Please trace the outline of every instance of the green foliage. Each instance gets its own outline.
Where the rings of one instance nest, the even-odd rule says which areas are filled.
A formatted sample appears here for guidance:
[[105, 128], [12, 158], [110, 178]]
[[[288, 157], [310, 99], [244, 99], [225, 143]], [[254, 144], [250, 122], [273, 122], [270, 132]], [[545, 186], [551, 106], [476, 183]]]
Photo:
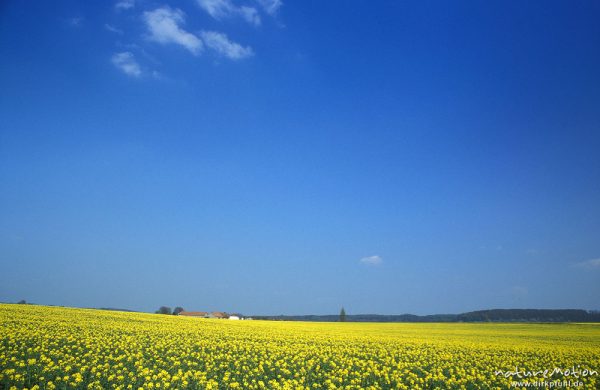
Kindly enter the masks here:
[[181, 307], [176, 307], [173, 311], [172, 315], [178, 315], [180, 313], [184, 311], [185, 310]]
[[165, 314], [169, 315], [172, 314], [171, 309], [171, 308], [166, 306], [162, 306], [154, 313], [159, 314]]

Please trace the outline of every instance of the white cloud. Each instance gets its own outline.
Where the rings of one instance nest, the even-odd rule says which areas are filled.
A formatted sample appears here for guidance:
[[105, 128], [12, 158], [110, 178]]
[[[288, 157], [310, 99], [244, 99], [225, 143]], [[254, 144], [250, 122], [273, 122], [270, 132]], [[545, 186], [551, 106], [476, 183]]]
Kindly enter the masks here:
[[120, 10], [127, 10], [133, 8], [135, 5], [135, 0], [119, 0], [115, 5], [115, 9]]
[[114, 54], [111, 59], [111, 62], [119, 69], [126, 74], [130, 76], [137, 77], [141, 76], [142, 72], [141, 69], [134, 56], [131, 52], [120, 52]]
[[114, 33], [122, 35], [123, 33], [123, 31], [122, 30], [115, 27], [109, 24], [105, 24], [104, 26], [106, 30], [107, 30]]
[[249, 23], [255, 25], [253, 26], [258, 26], [261, 24], [261, 20], [257, 10], [256, 9], [252, 7], [242, 6], [243, 7], [239, 7], [237, 13], [241, 15], [241, 17]]
[[259, 3], [266, 13], [272, 16], [277, 14], [278, 11], [284, 3], [280, 0], [257, 0], [258, 4]]
[[144, 19], [150, 34], [150, 39], [163, 44], [171, 43], [181, 45], [193, 54], [197, 55], [202, 51], [203, 47], [202, 41], [195, 35], [186, 31], [179, 26], [185, 23], [185, 15], [180, 9], [174, 9], [167, 6], [151, 11], [144, 12]]
[[600, 258], [596, 258], [598, 259], [592, 259], [580, 262], [575, 264], [577, 267], [587, 269], [600, 269]]
[[383, 259], [379, 256], [378, 255], [374, 255], [372, 256], [364, 257], [360, 259], [360, 262], [367, 265], [375, 266], [379, 265], [383, 263]]
[[252, 48], [248, 47], [244, 47], [237, 43], [230, 41], [226, 35], [222, 33], [211, 31], [202, 31], [201, 36], [206, 46], [207, 47], [215, 51], [219, 54], [231, 59], [237, 60], [249, 57], [254, 54]]
[[249, 23], [257, 26], [261, 24], [261, 20], [258, 12], [255, 7], [241, 6], [237, 6], [233, 4], [231, 0], [196, 0], [199, 6], [215, 19], [220, 20], [232, 17], [240, 17]]

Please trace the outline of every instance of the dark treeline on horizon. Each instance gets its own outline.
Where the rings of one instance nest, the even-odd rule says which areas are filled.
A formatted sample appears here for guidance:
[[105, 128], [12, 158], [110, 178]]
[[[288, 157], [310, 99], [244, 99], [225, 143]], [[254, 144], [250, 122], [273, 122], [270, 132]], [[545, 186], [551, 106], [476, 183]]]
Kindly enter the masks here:
[[[345, 321], [350, 322], [600, 322], [600, 311], [589, 311], [578, 309], [491, 309], [455, 314], [415, 315], [411, 314], [391, 315], [369, 314], [346, 314]], [[256, 319], [270, 320], [293, 321], [335, 322], [339, 320], [338, 315], [280, 315], [276, 316], [252, 316]]]

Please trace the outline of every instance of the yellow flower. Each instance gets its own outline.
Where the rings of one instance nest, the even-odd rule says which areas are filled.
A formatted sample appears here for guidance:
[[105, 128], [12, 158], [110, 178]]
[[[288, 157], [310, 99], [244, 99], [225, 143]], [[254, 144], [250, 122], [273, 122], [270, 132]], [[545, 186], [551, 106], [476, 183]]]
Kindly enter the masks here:
[[[21, 389], [25, 387], [53, 389], [68, 387], [102, 390], [107, 387], [120, 390], [177, 388], [236, 389], [352, 389], [505, 388], [511, 383], [508, 379], [494, 375], [493, 369], [511, 369], [524, 363], [535, 368], [571, 367], [578, 364], [593, 368], [600, 366], [600, 358], [597, 353], [600, 330], [596, 324], [567, 325], [519, 324], [407, 324], [315, 323], [207, 320], [170, 316], [37, 306], [18, 307], [0, 304], [0, 387]], [[600, 380], [595, 376], [582, 379], [586, 388], [599, 388]]]

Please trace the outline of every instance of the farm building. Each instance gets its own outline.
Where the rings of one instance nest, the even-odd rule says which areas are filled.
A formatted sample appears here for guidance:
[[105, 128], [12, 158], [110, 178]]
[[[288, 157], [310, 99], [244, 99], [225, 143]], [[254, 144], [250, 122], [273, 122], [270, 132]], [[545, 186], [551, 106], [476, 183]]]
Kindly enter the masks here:
[[237, 314], [231, 316], [225, 312], [219, 312], [215, 311], [215, 312], [185, 311], [181, 311], [178, 315], [183, 316], [201, 318], [227, 319], [237, 320], [241, 319], [241, 316]]

